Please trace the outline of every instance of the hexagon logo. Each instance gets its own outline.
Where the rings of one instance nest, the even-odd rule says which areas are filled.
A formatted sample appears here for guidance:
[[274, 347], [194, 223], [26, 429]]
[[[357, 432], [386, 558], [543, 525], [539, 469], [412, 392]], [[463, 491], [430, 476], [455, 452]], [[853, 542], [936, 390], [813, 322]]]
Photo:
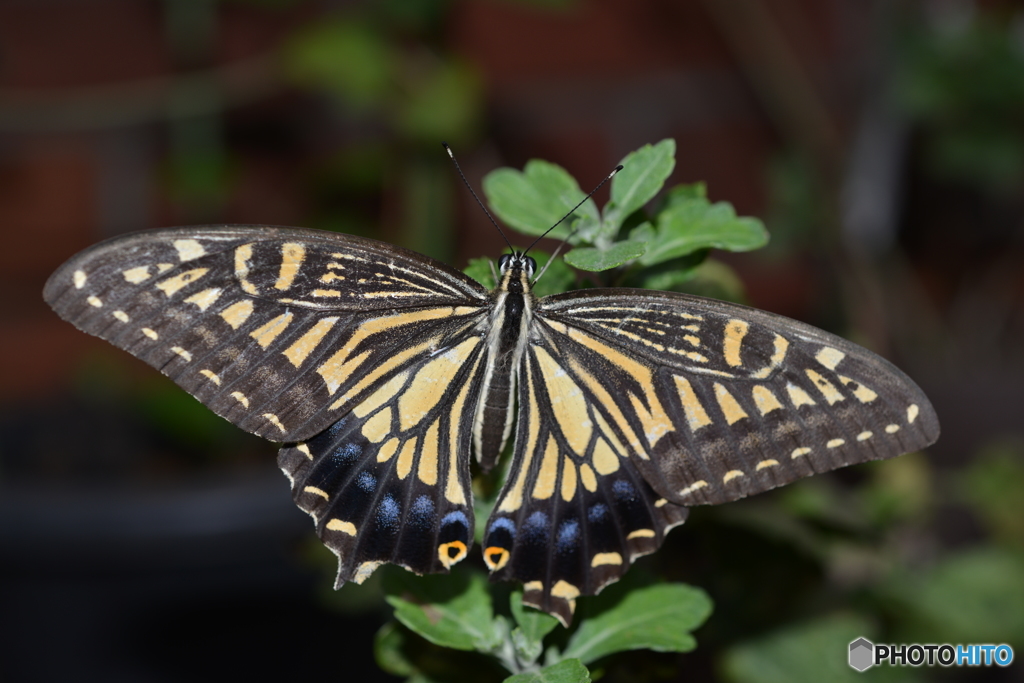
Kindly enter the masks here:
[[862, 672], [873, 666], [873, 654], [874, 644], [863, 637], [862, 636], [849, 644], [849, 657], [848, 662], [851, 667], [860, 672]]

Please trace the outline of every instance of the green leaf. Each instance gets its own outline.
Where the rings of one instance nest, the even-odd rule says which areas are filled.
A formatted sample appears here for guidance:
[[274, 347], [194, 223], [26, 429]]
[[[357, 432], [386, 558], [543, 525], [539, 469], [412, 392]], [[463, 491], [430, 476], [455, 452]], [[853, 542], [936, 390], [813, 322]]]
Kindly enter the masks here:
[[384, 586], [387, 601], [395, 608], [395, 618], [410, 629], [436, 645], [462, 650], [490, 651], [497, 647], [500, 637], [495, 630], [490, 596], [486, 589], [486, 578], [481, 574], [464, 570], [450, 574], [419, 577], [403, 570], [393, 570], [385, 575]]
[[[652, 236], [646, 231], [640, 234], [650, 237], [647, 252], [641, 259], [641, 264], [650, 265], [689, 254], [700, 249], [717, 248], [732, 251], [745, 251], [759, 248], [767, 244], [768, 234], [760, 219], [749, 217], [737, 217], [731, 204], [724, 202], [711, 204], [704, 198], [688, 198], [679, 196], [657, 216], [657, 226]], [[630, 237], [637, 233], [635, 229]]]
[[[491, 172], [483, 179], [483, 189], [491, 208], [499, 218], [514, 229], [527, 235], [538, 236], [550, 228], [586, 196], [571, 175], [559, 166], [541, 160], [530, 160], [522, 172], [509, 168], [501, 168]], [[599, 215], [596, 203], [589, 198], [575, 213], [575, 218], [569, 218], [550, 234], [555, 238], [564, 238], [570, 231], [570, 222], [579, 221], [580, 234], [592, 232], [599, 223]]]
[[476, 258], [470, 259], [468, 265], [463, 271], [464, 274], [470, 277], [488, 289], [493, 289], [496, 285], [492, 273], [492, 260], [485, 257]]
[[602, 249], [595, 247], [582, 247], [571, 250], [564, 257], [566, 262], [575, 267], [587, 271], [602, 271], [617, 267], [643, 255], [646, 250], [646, 243], [630, 240], [626, 240], [612, 244], [608, 249]]
[[389, 621], [378, 630], [374, 640], [374, 656], [379, 667], [386, 672], [398, 676], [411, 676], [417, 672], [416, 667], [408, 660], [403, 651], [405, 639], [405, 634], [396, 622]]
[[674, 139], [665, 139], [653, 146], [649, 144], [627, 155], [621, 162], [623, 168], [611, 181], [611, 199], [604, 212], [605, 229], [601, 232], [608, 232], [612, 237], [625, 218], [648, 202], [659, 192], [674, 168], [676, 147]]
[[534, 640], [540, 641], [559, 624], [558, 620], [554, 617], [538, 610], [524, 606], [522, 602], [522, 591], [516, 589], [510, 596], [510, 608], [517, 624], [526, 636]]
[[518, 674], [505, 679], [504, 683], [588, 683], [592, 680], [588, 670], [579, 659], [568, 659], [547, 667], [538, 672]]
[[584, 664], [618, 651], [640, 649], [651, 649], [657, 651], [685, 652], [696, 648], [696, 642], [689, 632], [701, 625], [711, 613], [712, 605], [710, 598], [700, 589], [683, 584], [660, 584], [631, 591], [614, 606], [590, 618], [584, 619], [571, 638], [562, 656], [569, 658], [579, 658]]
[[868, 674], [858, 672], [848, 665], [849, 643], [861, 636], [871, 639], [873, 630], [867, 620], [851, 615], [834, 615], [773, 632], [767, 636], [734, 647], [726, 652], [723, 662], [725, 678], [736, 683], [817, 683], [821, 681], [854, 682], [879, 678], [891, 681], [911, 680], [914, 676], [912, 671], [905, 667], [872, 669]]

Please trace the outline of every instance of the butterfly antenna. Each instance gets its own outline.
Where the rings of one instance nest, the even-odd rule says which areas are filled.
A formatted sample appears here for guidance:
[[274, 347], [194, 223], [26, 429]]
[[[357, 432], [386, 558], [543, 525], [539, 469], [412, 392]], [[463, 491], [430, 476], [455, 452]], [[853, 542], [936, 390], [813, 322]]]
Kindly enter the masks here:
[[511, 244], [502, 230], [478, 196], [464, 174], [447, 142], [442, 142], [442, 145], [449, 155], [458, 174], [465, 185], [490, 221], [498, 231], [508, 246], [511, 251], [515, 251]]
[[[535, 239], [523, 253], [525, 254], [536, 245], [536, 244], [570, 216], [607, 182], [623, 169], [623, 165], [618, 165], [589, 193], [580, 202], [549, 228], [541, 235]], [[566, 239], [574, 234], [574, 229]]]

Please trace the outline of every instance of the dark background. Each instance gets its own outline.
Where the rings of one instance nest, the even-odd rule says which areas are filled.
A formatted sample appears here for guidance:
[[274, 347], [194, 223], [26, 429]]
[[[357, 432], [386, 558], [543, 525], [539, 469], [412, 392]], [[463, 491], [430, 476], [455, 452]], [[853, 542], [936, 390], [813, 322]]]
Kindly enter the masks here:
[[[274, 463], [274, 447], [232, 428], [143, 364], [62, 322], [40, 300], [45, 278], [67, 257], [100, 239], [144, 228], [214, 222], [297, 225], [368, 235], [414, 248], [463, 267], [470, 257], [499, 255], [503, 243], [458, 182], [438, 142], [449, 140], [475, 188], [489, 170], [539, 157], [561, 164], [588, 189], [630, 150], [672, 136], [679, 146], [672, 183], [706, 181], [710, 197], [765, 220], [773, 244], [754, 254], [717, 256], [740, 275], [747, 303], [822, 326], [868, 346], [899, 364], [932, 397], [943, 434], [929, 452], [836, 473], [717, 510], [700, 510], [634, 571], [702, 585], [717, 603], [692, 655], [654, 655], [609, 669], [609, 678], [765, 681], [764, 646], [838, 620], [881, 642], [1005, 642], [1024, 647], [1024, 83], [1024, 8], [1017, 2], [950, 0], [506, 0], [339, 2], [268, 0], [2, 0], [0, 9], [0, 679], [140, 681], [381, 677], [372, 659], [372, 635], [388, 614], [374, 585], [331, 593], [332, 557], [318, 545]], [[1020, 680], [1020, 662], [1008, 670], [916, 671], [927, 680]]]

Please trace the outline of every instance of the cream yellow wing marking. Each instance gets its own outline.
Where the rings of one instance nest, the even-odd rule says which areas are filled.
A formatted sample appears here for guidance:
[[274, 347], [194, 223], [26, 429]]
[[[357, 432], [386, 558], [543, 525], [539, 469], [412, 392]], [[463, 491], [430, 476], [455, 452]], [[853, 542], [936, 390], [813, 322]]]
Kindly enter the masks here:
[[728, 424], [731, 425], [740, 420], [748, 417], [748, 414], [744, 411], [735, 398], [722, 384], [716, 382], [714, 385], [714, 392], [720, 408]]
[[913, 424], [919, 414], [919, 407], [915, 404], [910, 404], [907, 409], [907, 418], [908, 424]]
[[206, 255], [206, 251], [200, 243], [193, 239], [180, 239], [173, 241], [173, 246], [177, 251], [181, 262], [195, 259]]
[[582, 390], [544, 348], [538, 346], [535, 350], [535, 356], [543, 377], [551, 407], [559, 430], [565, 438], [571, 450], [581, 457], [589, 444], [594, 424], [588, 418], [587, 404]]
[[666, 434], [675, 430], [654, 390], [654, 378], [650, 368], [575, 328], [569, 328], [569, 337], [602, 356], [620, 370], [630, 375], [636, 382], [643, 395], [643, 402], [647, 406], [642, 405], [635, 394], [630, 394], [632, 403], [643, 428], [648, 448], [637, 448], [637, 454], [646, 459], [659, 441]]
[[757, 407], [761, 415], [766, 415], [772, 411], [783, 407], [773, 392], [764, 385], [755, 385], [751, 390], [752, 396]]
[[[479, 354], [476, 359], [467, 377], [467, 381], [464, 381], [452, 406], [449, 421], [449, 432], [448, 439], [449, 451], [447, 455], [448, 465], [448, 471], [446, 476], [445, 497], [449, 502], [459, 505], [466, 505], [467, 501], [465, 495], [463, 482], [460, 481], [458, 446], [460, 442], [459, 437], [463, 421], [473, 418], [465, 408], [466, 402], [470, 387], [470, 380], [475, 376], [483, 355]], [[478, 340], [474, 337], [467, 341]], [[463, 342], [462, 346], [467, 344]]]
[[333, 531], [338, 531], [353, 537], [357, 536], [357, 529], [352, 522], [343, 521], [334, 517], [326, 523], [326, 528]]
[[800, 447], [793, 450], [791, 454], [791, 459], [795, 459], [808, 454], [811, 453], [811, 449], [807, 447]]
[[673, 375], [673, 379], [675, 383], [688, 424], [692, 432], [695, 432], [701, 428], [711, 424], [711, 420], [688, 380], [679, 376]]
[[326, 335], [331, 331], [340, 317], [329, 317], [318, 320], [309, 330], [282, 352], [288, 359], [294, 367], [298, 369], [323, 340]]
[[549, 434], [542, 461], [531, 494], [534, 499], [545, 500], [550, 498], [554, 493], [557, 480], [558, 458], [558, 451], [557, 444], [553, 436]]
[[563, 461], [560, 492], [564, 501], [569, 502], [574, 498], [577, 486], [577, 469], [575, 464], [569, 456], [565, 455]]
[[846, 354], [834, 348], [825, 346], [821, 348], [815, 356], [817, 361], [830, 370], [835, 371], [839, 363], [844, 359]]
[[132, 284], [139, 284], [150, 278], [149, 266], [139, 266], [122, 271], [122, 275], [126, 281]]
[[179, 356], [188, 363], [193, 359], [191, 353], [179, 346], [171, 347], [171, 351]]
[[258, 295], [258, 289], [248, 279], [250, 271], [249, 262], [253, 254], [252, 243], [236, 247], [234, 254], [234, 273], [243, 291], [251, 295]]
[[604, 565], [620, 565], [624, 562], [622, 556], [617, 552], [608, 552], [606, 553], [598, 553], [593, 556], [591, 563], [591, 567], [593, 568]]
[[87, 302], [92, 306], [97, 308], [102, 307], [103, 303], [99, 298], [94, 295], [90, 295], [87, 299]]
[[156, 287], [164, 292], [167, 297], [171, 297], [181, 289], [187, 285], [198, 280], [204, 276], [209, 272], [209, 268], [196, 268], [171, 277], [156, 284]]
[[147, 327], [141, 328], [141, 332], [146, 336], [152, 340], [158, 340], [159, 336], [157, 332]]
[[839, 375], [840, 380], [845, 386], [856, 385], [856, 388], [852, 390], [854, 395], [861, 403], [869, 403], [873, 401], [877, 398], [877, 394], [874, 391], [860, 383], [847, 377]]
[[224, 321], [231, 327], [236, 330], [243, 325], [253, 312], [254, 308], [253, 302], [247, 299], [243, 299], [228, 306], [219, 314]]
[[856, 439], [859, 441], [864, 441], [872, 437], [873, 433], [870, 431], [863, 431], [857, 435]]
[[87, 281], [87, 275], [84, 270], [78, 269], [73, 274], [73, 283], [76, 289], [82, 289], [85, 285]]
[[774, 459], [767, 459], [759, 462], [756, 466], [755, 470], [759, 471], [766, 468], [779, 466], [779, 462]]
[[248, 409], [249, 407], [249, 398], [239, 391], [236, 391], [229, 394], [234, 398], [245, 408]]
[[221, 288], [209, 288], [186, 298], [184, 301], [195, 305], [204, 312], [213, 304], [218, 300], [222, 292]]
[[745, 476], [745, 473], [739, 470], [734, 469], [727, 472], [723, 477], [723, 484], [726, 484], [730, 481], [736, 478]]
[[398, 399], [398, 410], [401, 429], [406, 430], [416, 426], [438, 403], [460, 369], [480, 342], [480, 337], [473, 336], [468, 338], [455, 347], [439, 355], [418, 370], [407, 388]]
[[272, 319], [260, 327], [250, 333], [250, 335], [262, 348], [266, 349], [290, 324], [295, 315], [288, 311]]
[[391, 433], [392, 411], [391, 407], [385, 407], [364, 423], [361, 430], [363, 436], [373, 443], [379, 443]]
[[379, 448], [376, 457], [376, 461], [381, 463], [386, 462], [396, 453], [401, 441], [396, 437], [392, 437]]
[[795, 408], [798, 408], [803, 405], [816, 405], [815, 401], [801, 388], [789, 382], [786, 387], [790, 400]]
[[679, 491], [679, 495], [686, 495], [709, 485], [705, 480], [699, 480]]
[[386, 403], [404, 387], [409, 375], [408, 371], [396, 375], [352, 409], [353, 414], [361, 418], [368, 415]]
[[422, 321], [439, 319], [452, 315], [452, 308], [434, 308], [371, 319], [359, 325], [344, 346], [317, 368], [327, 387], [332, 396], [348, 377], [365, 359], [369, 352], [365, 352], [353, 357], [354, 351], [364, 340], [373, 335], [387, 332], [406, 325]]
[[264, 413], [262, 416], [266, 419], [272, 424], [279, 429], [282, 434], [288, 432], [276, 414], [270, 413]]
[[120, 310], [117, 310], [112, 313], [113, 317], [120, 321], [120, 322], [125, 323], [129, 321], [129, 316], [125, 312]]
[[520, 466], [513, 484], [498, 506], [499, 512], [514, 512], [522, 506], [525, 485], [538, 442], [540, 425], [538, 401], [534, 389], [532, 373], [528, 367], [522, 374], [525, 375], [527, 386], [526, 396], [528, 401], [527, 434], [527, 440], [523, 455], [523, 460]]
[[843, 394], [831, 383], [824, 377], [808, 367], [805, 371], [808, 377], [826, 400], [831, 405], [844, 400]]
[[595, 442], [594, 449], [591, 458], [594, 467], [599, 474], [606, 475], [616, 472], [619, 468], [618, 458], [603, 438], [597, 438]]
[[736, 319], [732, 319], [725, 326], [723, 344], [723, 350], [724, 358], [727, 364], [732, 367], [738, 367], [742, 365], [741, 354], [741, 350], [742, 342], [749, 329], [748, 323], [742, 320]]
[[283, 291], [289, 289], [292, 285], [298, 273], [305, 258], [306, 254], [305, 248], [302, 243], [284, 243], [281, 247], [281, 263], [277, 280], [274, 285], [275, 289]]
[[209, 369], [200, 370], [200, 374], [206, 377], [216, 385], [220, 387], [221, 381], [220, 377]]
[[756, 372], [751, 374], [751, 378], [756, 379], [767, 379], [776, 370], [782, 366], [788, 351], [789, 341], [780, 335], [775, 334], [773, 342], [773, 353], [767, 366]]
[[424, 441], [417, 468], [417, 475], [418, 479], [429, 486], [436, 485], [438, 478], [438, 469], [439, 461], [438, 450], [440, 435], [440, 420], [436, 420], [427, 431]]

